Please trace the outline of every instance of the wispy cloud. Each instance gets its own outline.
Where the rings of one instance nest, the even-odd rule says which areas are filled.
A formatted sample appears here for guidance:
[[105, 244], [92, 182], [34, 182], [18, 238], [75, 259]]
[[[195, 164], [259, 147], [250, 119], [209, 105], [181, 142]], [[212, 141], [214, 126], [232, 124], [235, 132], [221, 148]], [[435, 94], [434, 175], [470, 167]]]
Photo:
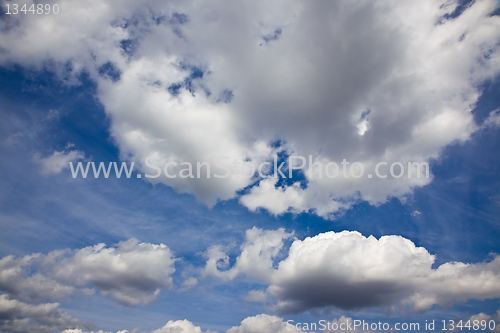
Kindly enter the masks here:
[[45, 175], [58, 174], [64, 170], [69, 168], [69, 162], [74, 162], [81, 159], [84, 159], [84, 152], [76, 150], [70, 150], [74, 145], [69, 143], [64, 151], [55, 151], [50, 155], [46, 157], [41, 157], [40, 153], [36, 153], [33, 157], [34, 162], [41, 166], [41, 173]]

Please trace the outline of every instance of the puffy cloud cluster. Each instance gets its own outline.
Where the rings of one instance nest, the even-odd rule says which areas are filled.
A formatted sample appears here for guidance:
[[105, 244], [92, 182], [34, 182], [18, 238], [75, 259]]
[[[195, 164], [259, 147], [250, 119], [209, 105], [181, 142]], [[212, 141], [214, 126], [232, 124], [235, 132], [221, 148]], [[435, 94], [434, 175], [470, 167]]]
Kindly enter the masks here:
[[[89, 285], [99, 290], [101, 294], [109, 297], [123, 304], [130, 305], [147, 304], [156, 300], [157, 296], [162, 289], [169, 290], [173, 284], [170, 276], [175, 270], [174, 265], [175, 259], [169, 248], [162, 244], [139, 243], [135, 238], [120, 243], [115, 247], [106, 247], [104, 243], [73, 251], [65, 250], [59, 250], [51, 252], [46, 255], [38, 254], [29, 255], [21, 258], [10, 256], [5, 257], [0, 260], [0, 290], [6, 291], [14, 298], [30, 302], [34, 302], [44, 299], [54, 300], [64, 298], [77, 293], [91, 294], [95, 289], [88, 289]], [[28, 273], [38, 268], [37, 272], [33, 274]]]
[[199, 326], [195, 326], [194, 324], [189, 321], [185, 319], [185, 320], [170, 321], [161, 328], [153, 331], [150, 333], [202, 333], [201, 329]]
[[[459, 301], [500, 297], [500, 258], [478, 264], [445, 263], [433, 270], [434, 257], [425, 249], [400, 236], [365, 237], [357, 232], [324, 233], [302, 240], [294, 239], [294, 235], [283, 230], [263, 230], [255, 228], [246, 231], [246, 238], [233, 267], [229, 267], [229, 258], [221, 246], [210, 247], [206, 253], [207, 263], [203, 271], [204, 276], [215, 276], [229, 281], [242, 273], [270, 284], [266, 291], [252, 291], [248, 297], [249, 301], [265, 302], [269, 299], [276, 299], [272, 309], [285, 313], [295, 313], [320, 308], [334, 307], [347, 310], [368, 307], [381, 307], [408, 306], [417, 311], [424, 311], [434, 304], [447, 305]], [[0, 289], [8, 293], [0, 296], [0, 329], [15, 332], [49, 332], [62, 330], [66, 333], [78, 333], [89, 332], [93, 325], [85, 323], [61, 310], [59, 303], [39, 303], [48, 300], [61, 299], [77, 293], [91, 294], [94, 289], [126, 305], [146, 304], [155, 300], [160, 290], [171, 288], [175, 259], [167, 246], [139, 242], [133, 238], [112, 248], [101, 244], [72, 251], [64, 250], [51, 252], [46, 255], [36, 254], [19, 258], [8, 256], [0, 260]], [[262, 332], [277, 333], [298, 331], [276, 316], [262, 314], [244, 319], [240, 325], [229, 329], [227, 333], [243, 333]], [[183, 332], [188, 333], [201, 333], [202, 329], [187, 320], [168, 321], [170, 322], [151, 333]], [[330, 323], [352, 322], [350, 318], [342, 317]], [[285, 240], [294, 241], [285, 253]], [[196, 282], [194, 278], [185, 287]]]
[[272, 296], [277, 301], [273, 307], [276, 311], [294, 314], [317, 308], [335, 307], [340, 309], [349, 310], [371, 307], [407, 307], [418, 312], [426, 310], [435, 304], [447, 305], [472, 299], [500, 298], [500, 256], [489, 262], [470, 264], [455, 262], [444, 263], [435, 269], [431, 268], [435, 259], [424, 247], [416, 247], [414, 243], [400, 236], [366, 237], [357, 232], [327, 232], [301, 240], [295, 240], [288, 250], [288, 256], [280, 261], [275, 260], [277, 255], [283, 248], [283, 240], [292, 237], [283, 230], [266, 231], [254, 228], [247, 232], [247, 238], [233, 267], [225, 270], [219, 270], [225, 265], [216, 265], [229, 260], [222, 248], [212, 247], [206, 253], [208, 260], [203, 274], [216, 276], [227, 279], [234, 279], [237, 275], [242, 274], [260, 279], [269, 285], [266, 291], [255, 291], [246, 297], [251, 301], [265, 301], [267, 296]]
[[233, 279], [240, 273], [252, 272], [252, 276], [258, 277], [264, 280], [273, 273], [273, 260], [278, 254], [284, 244], [283, 240], [294, 236], [281, 228], [277, 230], [263, 230], [255, 227], [246, 231], [244, 244], [241, 247], [241, 253], [237, 259], [234, 267], [229, 270], [224, 271], [220, 271], [219, 268], [227, 267], [229, 263], [229, 258], [223, 247], [217, 245], [209, 248], [204, 255], [207, 257], [206, 265], [203, 269], [203, 276], [216, 276], [220, 278], [228, 280]]
[[8, 256], [0, 259], [0, 290], [7, 293], [0, 296], [0, 329], [15, 332], [51, 332], [55, 330], [72, 329], [85, 324], [67, 314], [59, 308], [59, 303], [40, 303], [47, 300], [60, 300], [76, 294], [92, 295], [96, 289], [103, 295], [107, 296], [123, 304], [132, 306], [154, 302], [161, 290], [169, 290], [172, 286], [171, 274], [175, 271], [174, 264], [176, 260], [168, 247], [162, 244], [139, 243], [135, 238], [118, 243], [116, 247], [106, 247], [104, 243], [72, 251], [68, 250], [57, 250], [46, 254], [33, 254], [18, 258]]
[[284, 333], [288, 332], [295, 333], [301, 332], [299, 330], [286, 324], [282, 318], [276, 316], [264, 314], [260, 314], [255, 316], [246, 318], [241, 322], [240, 326], [233, 327], [226, 332], [229, 333]]
[[[40, 254], [31, 254], [18, 259], [13, 256], [4, 257], [0, 261], [0, 290], [8, 293], [12, 298], [21, 300], [30, 303], [35, 303], [42, 299], [51, 300], [51, 301], [65, 298], [76, 293], [76, 289], [72, 284], [68, 285], [52, 278], [50, 275], [41, 273], [29, 274], [31, 267], [36, 267], [40, 263], [44, 256]], [[94, 292], [87, 288], [79, 290], [80, 293], [89, 294]]]
[[[473, 325], [475, 320], [479, 322], [477, 322], [480, 328], [483, 328], [489, 324], [490, 320], [494, 320], [497, 323], [495, 327], [492, 331], [493, 332], [500, 332], [500, 321], [500, 310], [498, 310], [495, 316], [491, 316], [484, 313], [481, 313], [471, 316], [469, 320], [470, 320]], [[489, 329], [492, 326], [488, 326]]]
[[[107, 331], [99, 330], [95, 332], [96, 331], [90, 331], [84, 330], [77, 328], [73, 329], [67, 329], [61, 332], [64, 333], [116, 333]], [[116, 332], [117, 333], [135, 333], [136, 331], [134, 330], [130, 332], [127, 330], [121, 330]], [[183, 333], [183, 331], [178, 331], [179, 333]]]
[[43, 333], [63, 330], [69, 327], [86, 326], [91, 326], [70, 315], [59, 309], [59, 303], [50, 303], [35, 305], [28, 304], [17, 300], [10, 299], [5, 295], [0, 295], [0, 330], [7, 332], [25, 333]]
[[[317, 323], [314, 329], [310, 323], [295, 323], [293, 320], [288, 322], [277, 316], [265, 314], [260, 314], [255, 316], [245, 318], [239, 326], [235, 326], [225, 332], [228, 333], [287, 333], [285, 332], [295, 333], [311, 331], [336, 332], [345, 331], [349, 324], [351, 329], [348, 330], [353, 333], [370, 332], [372, 331], [364, 331], [361, 329], [352, 329], [353, 322], [352, 318], [343, 316], [330, 322], [323, 321], [324, 328]], [[340, 327], [344, 328], [341, 331]]]
[[76, 286], [82, 288], [88, 284], [92, 285], [98, 288], [101, 294], [107, 295], [123, 304], [130, 305], [147, 304], [156, 300], [157, 296], [162, 289], [169, 290], [173, 284], [170, 276], [175, 270], [174, 266], [175, 258], [169, 248], [163, 244], [139, 243], [135, 238], [124, 242], [120, 242], [117, 247], [107, 248], [104, 243], [78, 250], [72, 255], [68, 257], [63, 253], [51, 252], [44, 260], [43, 264], [50, 267], [53, 278], [68, 284], [72, 283]]
[[[266, 314], [261, 314], [254, 316], [245, 318], [239, 326], [235, 326], [227, 330], [226, 333], [285, 333], [287, 332], [294, 333], [302, 332], [283, 321], [283, 318]], [[196, 326], [188, 319], [174, 321], [170, 320], [161, 328], [152, 331], [149, 333], [201, 333], [203, 332], [200, 326]], [[65, 330], [61, 333], [93, 333], [95, 332], [88, 332], [78, 328]], [[350, 318], [341, 317], [339, 320], [343, 321], [348, 320], [353, 320]], [[215, 331], [208, 330], [204, 333], [216, 333]], [[118, 333], [130, 333], [126, 330], [117, 332]], [[95, 333], [110, 333], [112, 332], [108, 332], [99, 331]]]
[[[11, 15], [1, 21], [0, 64], [17, 64], [38, 68], [44, 65], [54, 70], [64, 80], [75, 84], [77, 74], [84, 70], [97, 82], [98, 97], [111, 119], [111, 131], [124, 159], [133, 160], [146, 174], [156, 174], [144, 161], [161, 166], [171, 163], [169, 174], [177, 174], [183, 162], [213, 162], [219, 156], [228, 156], [227, 165], [236, 159], [254, 167], [264, 161], [271, 161], [277, 150], [312, 158], [316, 162], [360, 161], [366, 170], [372, 170], [377, 162], [423, 162], [438, 156], [443, 147], [453, 142], [466, 140], [478, 128], [470, 112], [481, 94], [479, 85], [499, 74], [500, 17], [490, 14], [499, 6], [496, 0], [475, 1], [457, 16], [458, 1], [441, 0], [360, 2], [338, 1], [325, 3], [294, 1], [249, 1], [229, 6], [224, 2], [201, 3], [193, 1], [93, 1], [84, 3], [71, 0], [61, 0], [59, 15]], [[208, 205], [238, 196], [239, 191], [258, 181], [252, 190], [240, 198], [250, 209], [265, 208], [273, 213], [313, 211], [324, 217], [361, 199], [377, 205], [391, 196], [401, 197], [430, 182], [432, 178], [320, 178], [317, 168], [306, 174], [307, 187], [299, 187], [257, 178], [249, 179], [232, 174], [226, 178], [207, 178], [167, 178], [162, 169], [161, 176], [149, 181], [165, 183], [181, 192], [191, 193]], [[273, 145], [279, 139], [282, 146]]]

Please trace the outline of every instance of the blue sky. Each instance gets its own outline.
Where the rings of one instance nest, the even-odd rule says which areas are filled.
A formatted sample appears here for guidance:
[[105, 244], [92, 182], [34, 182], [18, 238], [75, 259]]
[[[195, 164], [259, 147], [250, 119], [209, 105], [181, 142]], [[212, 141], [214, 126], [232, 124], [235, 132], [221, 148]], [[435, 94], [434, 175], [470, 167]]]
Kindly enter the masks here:
[[[500, 169], [500, 65], [498, 1], [395, 3], [286, 4], [282, 3], [201, 4], [194, 2], [127, 2], [118, 10], [112, 0], [107, 8], [68, 1], [61, 2], [60, 15], [1, 15], [0, 70], [0, 171], [0, 331], [5, 332], [189, 332], [289, 332], [286, 321], [304, 322], [361, 320], [391, 323], [471, 319], [500, 322], [500, 295]], [[300, 171], [291, 179], [229, 177], [225, 179], [144, 178], [154, 172], [145, 161], [150, 158], [161, 167], [168, 161], [194, 163], [223, 155], [257, 166], [279, 155], [279, 164], [289, 156], [313, 156], [316, 162], [358, 161], [369, 171], [379, 162], [428, 162], [431, 178], [319, 179]], [[68, 162], [135, 163], [132, 178], [73, 177]]]

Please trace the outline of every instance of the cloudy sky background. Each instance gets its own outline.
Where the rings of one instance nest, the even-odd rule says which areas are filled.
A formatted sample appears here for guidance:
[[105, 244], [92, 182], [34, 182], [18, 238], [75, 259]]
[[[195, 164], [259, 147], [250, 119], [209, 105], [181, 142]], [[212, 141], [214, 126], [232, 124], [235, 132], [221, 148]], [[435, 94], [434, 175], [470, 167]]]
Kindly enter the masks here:
[[[369, 320], [389, 322], [479, 318], [498, 321], [500, 290], [500, 169], [500, 5], [497, 0], [469, 1], [337, 1], [333, 2], [267, 1], [61, 1], [59, 14], [5, 14], [6, 5], [16, 2], [1, 1], [0, 32], [0, 170], [0, 330], [7, 332], [119, 332], [286, 332], [285, 320], [300, 322]], [[206, 178], [144, 178], [156, 172], [145, 164], [146, 157], [159, 166], [171, 161], [176, 174], [182, 162], [204, 162], [222, 155], [255, 166], [272, 161], [276, 154], [282, 160], [291, 155], [310, 156], [315, 163], [358, 161], [369, 171], [379, 162], [429, 162], [431, 178], [319, 178], [316, 170], [295, 173], [293, 179], [252, 177]], [[135, 162], [132, 178], [72, 178], [68, 162]]]

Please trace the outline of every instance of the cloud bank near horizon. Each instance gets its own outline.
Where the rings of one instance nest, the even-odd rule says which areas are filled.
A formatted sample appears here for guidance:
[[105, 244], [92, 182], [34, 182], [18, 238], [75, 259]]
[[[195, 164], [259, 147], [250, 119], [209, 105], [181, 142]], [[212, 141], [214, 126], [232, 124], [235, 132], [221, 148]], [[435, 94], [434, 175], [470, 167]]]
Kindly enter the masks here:
[[[192, 267], [190, 275], [198, 269], [202, 278], [216, 277], [225, 283], [241, 277], [267, 285], [265, 290], [251, 290], [245, 301], [266, 304], [265, 308], [273, 313], [290, 315], [310, 311], [337, 309], [350, 311], [366, 308], [373, 308], [424, 312], [434, 305], [448, 306], [473, 299], [481, 300], [500, 297], [500, 257], [496, 256], [492, 260], [473, 264], [449, 261], [433, 269], [435, 256], [402, 236], [365, 237], [357, 232], [326, 232], [301, 240], [283, 229], [263, 230], [255, 227], [246, 231], [245, 240], [233, 265], [223, 246], [215, 245], [205, 251], [206, 261], [204, 267]], [[45, 332], [82, 327], [93, 328], [93, 323], [85, 323], [63, 311], [58, 303], [45, 303], [64, 300], [76, 295], [94, 297], [97, 293], [127, 306], [147, 305], [158, 300], [160, 291], [173, 289], [174, 283], [172, 277], [177, 259], [165, 244], [140, 243], [133, 238], [111, 247], [100, 244], [74, 250], [56, 250], [45, 255], [39, 253], [17, 258], [10, 255], [0, 259], [0, 289], [4, 294], [0, 295], [0, 329], [16, 332]], [[282, 332], [284, 323], [276, 316], [262, 315], [244, 320], [239, 328], [232, 327], [228, 332], [253, 332], [260, 327], [270, 327], [272, 332]], [[189, 332], [202, 332], [189, 322], [176, 323]], [[171, 322], [154, 333], [175, 331], [175, 326]]]

